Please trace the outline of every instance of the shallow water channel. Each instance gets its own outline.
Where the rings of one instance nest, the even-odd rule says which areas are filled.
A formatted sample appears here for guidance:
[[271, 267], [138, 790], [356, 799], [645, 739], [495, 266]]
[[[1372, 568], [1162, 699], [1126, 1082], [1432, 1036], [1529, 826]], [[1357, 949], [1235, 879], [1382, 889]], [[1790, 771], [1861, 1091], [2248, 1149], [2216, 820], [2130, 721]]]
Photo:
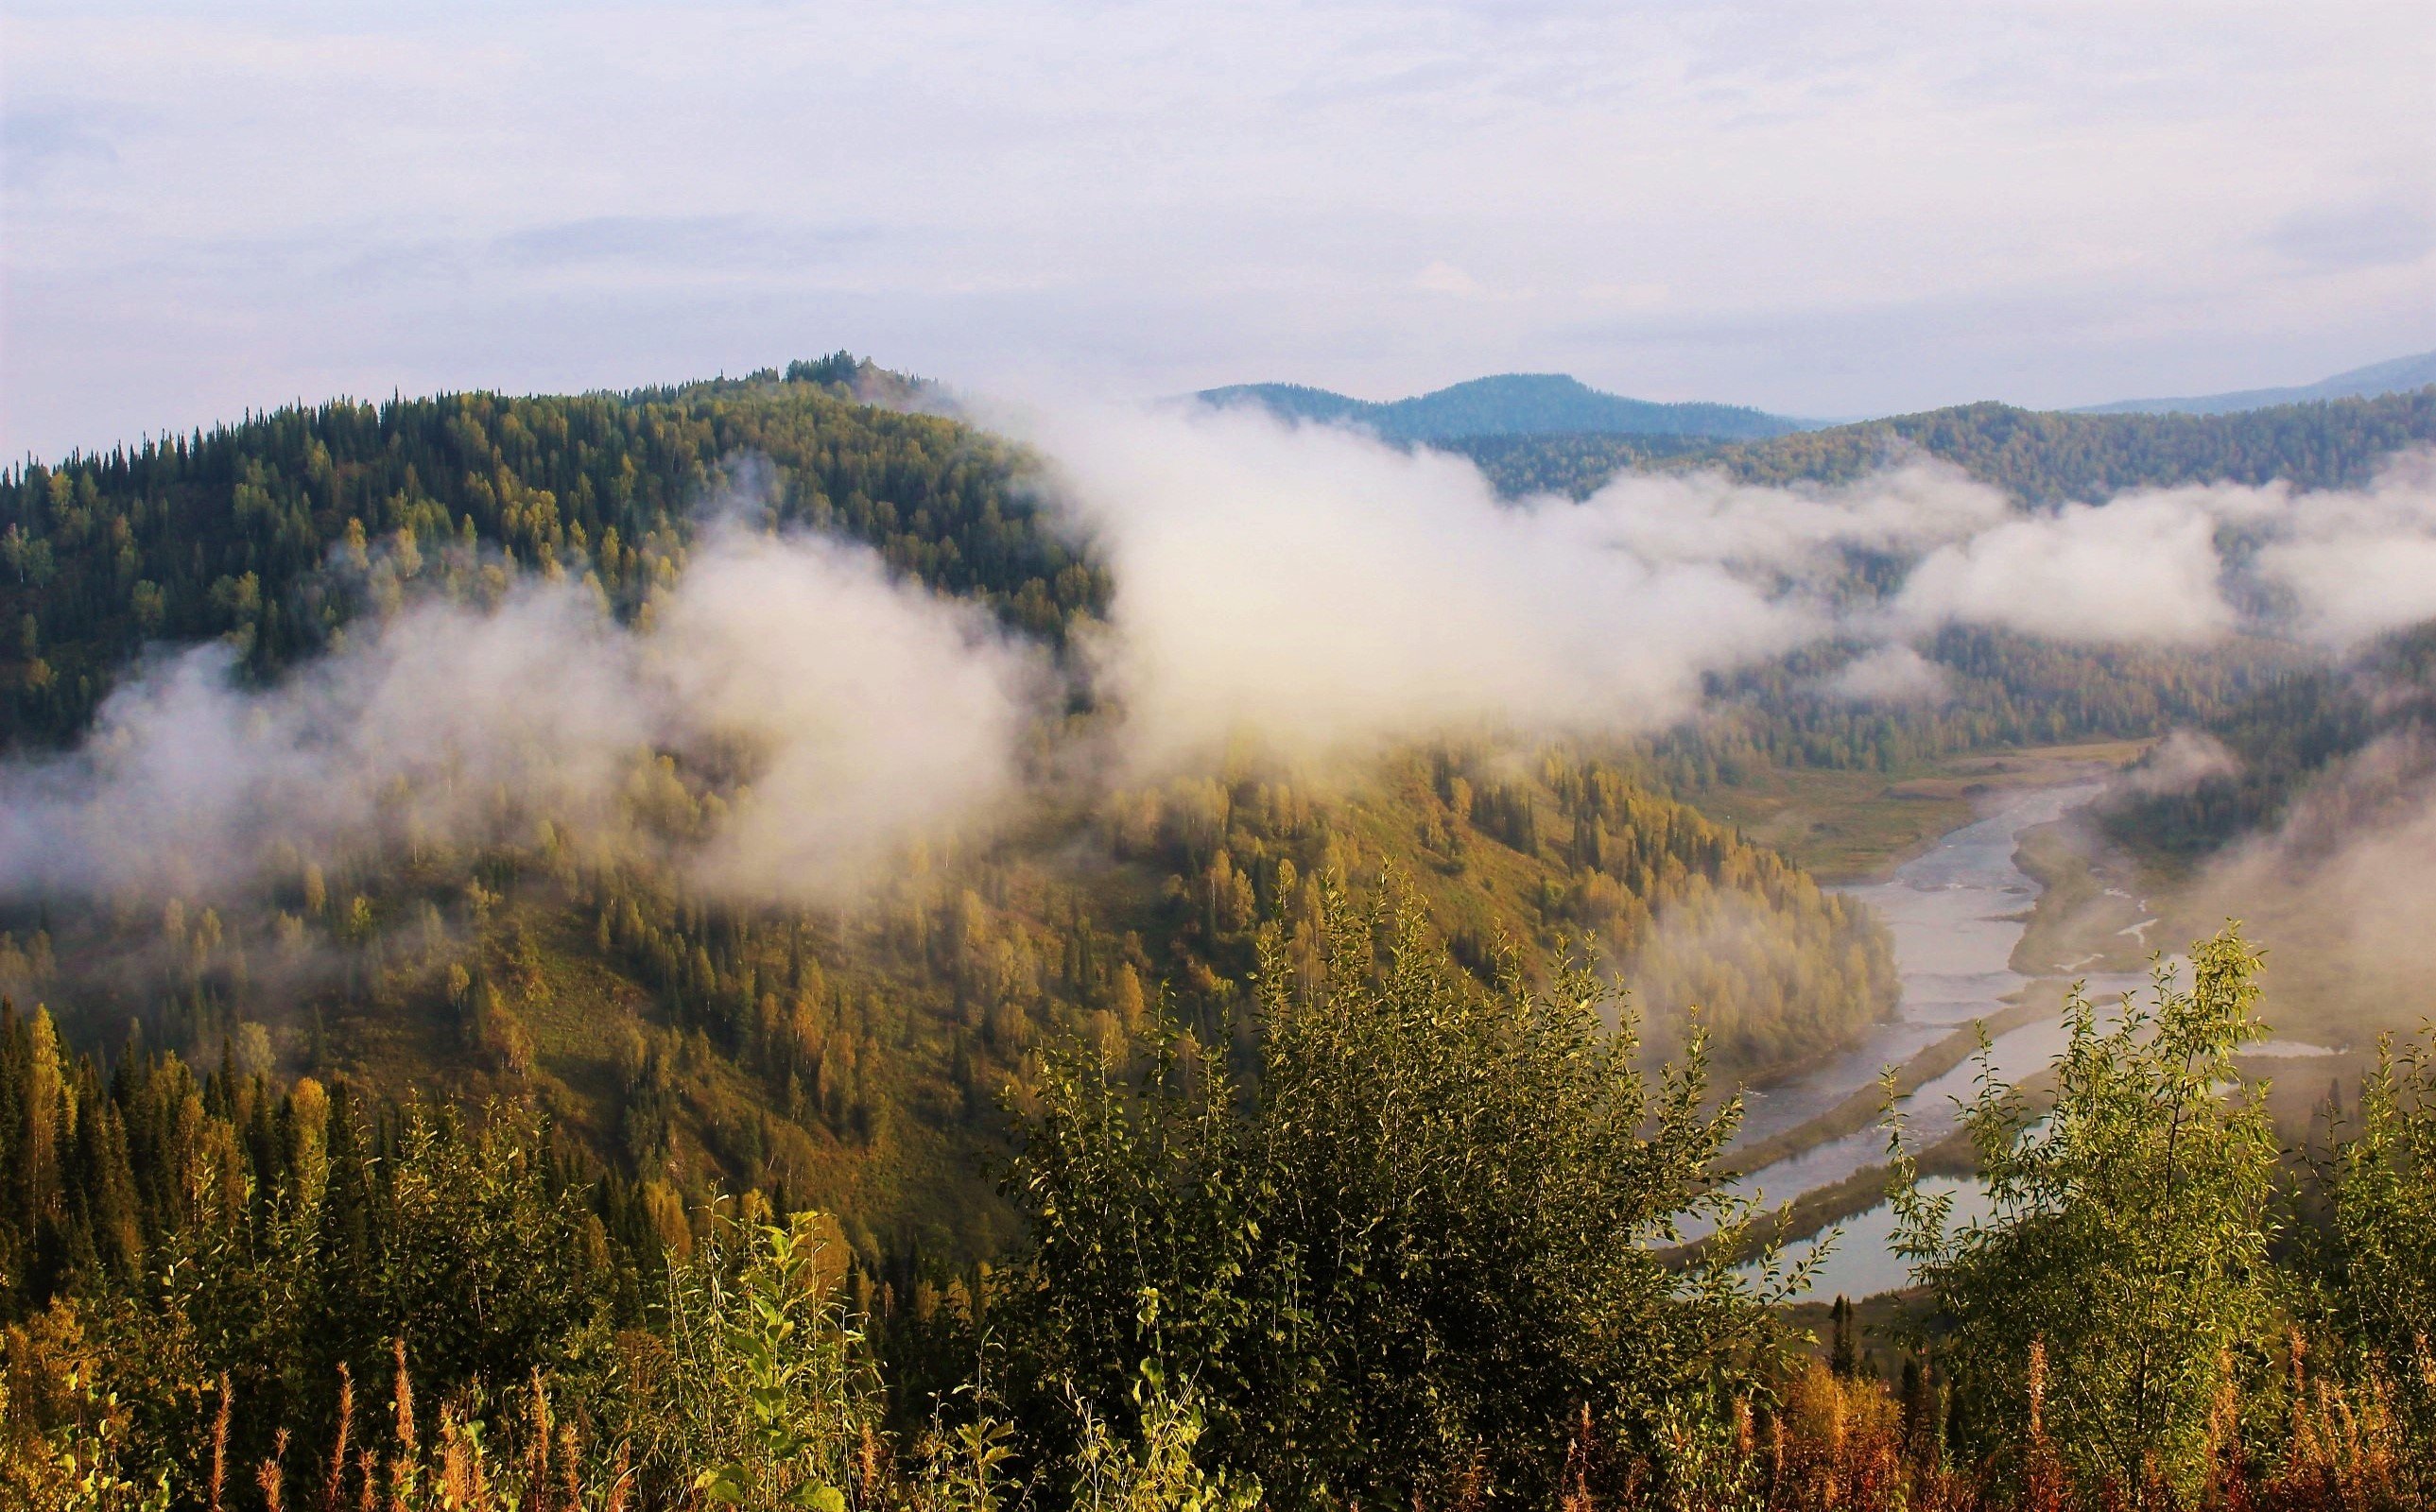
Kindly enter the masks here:
[[[2009, 793], [1973, 823], [1946, 834], [1929, 850], [1898, 867], [1888, 880], [1841, 890], [1870, 904], [1891, 930], [1902, 990], [1896, 1012], [1854, 1048], [1784, 1084], [1746, 1092], [1747, 1116], [1737, 1142], [1745, 1144], [1800, 1127], [1957, 1029], [2025, 1000], [2049, 1012], [1993, 1039], [1990, 1056], [1998, 1078], [2014, 1085], [2046, 1069], [2065, 1045], [2068, 1031], [2061, 1013], [2068, 979], [2082, 980], [2103, 1023], [2125, 994], [2147, 988], [2147, 972], [2076, 972], [2077, 962], [2031, 963], [2043, 972], [2037, 979], [2013, 971], [2010, 960], [2043, 886], [2013, 863], [2022, 833], [2059, 819], [2099, 793], [2102, 784], [2086, 782]], [[1867, 1296], [1906, 1285], [1905, 1264], [1890, 1251], [1893, 1211], [1882, 1203], [1837, 1225], [1841, 1234], [1811, 1283], [1812, 1297]], [[1732, 1189], [1774, 1208], [1887, 1160], [1886, 1135], [1875, 1126], [1811, 1147], [1749, 1173]], [[1913, 1149], [1935, 1143], [1958, 1128], [1960, 1102], [1971, 1097], [1979, 1065], [1969, 1058], [1902, 1101]], [[1991, 1206], [1976, 1177], [1930, 1176], [1923, 1188], [1955, 1196], [1949, 1221], [1958, 1226], [1990, 1216]], [[2319, 1045], [2274, 1039], [2251, 1048], [2251, 1058], [2300, 1058], [2332, 1053]], [[1787, 1260], [1803, 1259], [1817, 1243], [1805, 1240], [1788, 1247]], [[2145, 944], [2152, 917], [2123, 931]]]
[[[1874, 908], [1893, 935], [1902, 989], [1896, 1012], [1854, 1048], [1789, 1081], [1749, 1092], [1741, 1143], [1769, 1138], [1816, 1118], [1958, 1028], [2005, 1010], [2019, 993], [2038, 992], [2060, 1011], [2065, 986], [2053, 977], [2039, 982], [2011, 969], [2011, 957], [2042, 885], [2013, 863], [2022, 832], [2057, 820], [2101, 791], [2094, 781], [2004, 794], [1982, 817], [1941, 837], [1931, 849], [1899, 866], [1888, 880], [1842, 890]], [[1885, 1135], [1874, 1127], [1826, 1141], [1748, 1174], [1735, 1188], [1774, 1207], [1886, 1159]], [[1813, 1286], [1817, 1296], [1865, 1295], [1904, 1284], [1903, 1265], [1887, 1251], [1891, 1217], [1883, 1206], [1843, 1224], [1843, 1236]], [[1916, 1147], [1933, 1143], [1958, 1127], [1958, 1101], [1970, 1096], [1978, 1063], [1970, 1058], [1906, 1097], [1902, 1106]], [[2064, 1045], [2067, 1030], [2060, 1012], [2014, 1029], [1992, 1042], [1992, 1068], [2003, 1080], [2016, 1083], [2044, 1069]], [[2102, 1004], [2147, 983], [2144, 973], [2093, 973], [2084, 978], [2091, 997]], [[1975, 1185], [1943, 1180], [1941, 1190], [1962, 1189], [1955, 1213], [1958, 1222], [1982, 1210]]]

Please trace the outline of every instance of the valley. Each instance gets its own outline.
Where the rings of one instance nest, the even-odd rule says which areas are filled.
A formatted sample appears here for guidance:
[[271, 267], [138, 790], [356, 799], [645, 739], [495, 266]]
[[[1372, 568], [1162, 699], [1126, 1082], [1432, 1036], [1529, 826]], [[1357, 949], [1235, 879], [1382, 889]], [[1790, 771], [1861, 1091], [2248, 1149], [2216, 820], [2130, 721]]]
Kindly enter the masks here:
[[0, 0], [0, 1512], [2427, 1512], [2436, 1506], [2436, 7], [1542, 3], [299, 5], [290, 0]]
[[[338, 1366], [371, 1377], [404, 1338], [429, 1390], [463, 1393], [536, 1367], [635, 1444], [679, 1418], [614, 1383], [769, 1221], [826, 1246], [837, 1296], [887, 1361], [891, 1434], [940, 1408], [958, 1360], [1010, 1316], [1033, 1383], [1017, 1413], [1047, 1433], [1050, 1374], [1117, 1392], [1156, 1345], [1140, 1298], [1168, 1297], [1251, 1403], [1285, 1389], [1232, 1318], [1322, 1285], [1371, 1318], [1323, 1347], [1361, 1352], [1404, 1304], [1311, 1257], [1374, 1253], [1447, 1308], [1539, 1314], [1542, 1282], [1470, 1291], [1424, 1259], [1448, 1233], [1521, 1234], [1656, 1340], [1714, 1306], [1767, 1380], [1817, 1299], [1900, 1286], [1877, 1077], [1891, 1066], [1924, 1190], [1974, 1201], [1975, 1160], [1956, 1113], [1984, 1025], [1996, 1077], [2051, 1100], [2066, 982], [2118, 995], [2260, 875], [2174, 848], [2194, 834], [2253, 858], [2265, 824], [2410, 736], [2409, 701], [2340, 692], [2354, 671], [2255, 625], [2196, 646], [2049, 620], [1991, 588], [1911, 632], [1912, 575], [2086, 516], [2010, 498], [2094, 478], [2167, 478], [2307, 436], [2307, 465], [2344, 480], [2373, 473], [2358, 437], [2436, 425], [2407, 397], [2294, 416], [2034, 420], [1978, 407], [1919, 425], [1609, 453], [1561, 436], [1492, 449], [1503, 478], [1366, 438], [1224, 415], [1084, 441], [1079, 465], [910, 404], [920, 385], [843, 358], [622, 396], [339, 403], [0, 478], [9, 755], [0, 784], [0, 1147], [18, 1172], [0, 1242], [0, 1309], [23, 1330], [114, 1296], [92, 1346], [44, 1333], [44, 1371], [90, 1347], [164, 1380], [220, 1369], [250, 1401], [245, 1452], [268, 1452], [276, 1422], [329, 1430]], [[2339, 935], [2270, 908], [2271, 1041], [2223, 1062], [2275, 1081], [2277, 1137], [2302, 1142], [2327, 1087], [2358, 1105], [2375, 1032], [2409, 1029], [2406, 1002], [2340, 993]], [[2252, 712], [2298, 704], [2325, 723], [2223, 803], [2206, 742], [2313, 726]], [[1736, 1257], [1842, 1224], [1814, 1297], [1773, 1295]], [[524, 1332], [451, 1332], [428, 1298], [469, 1288]], [[1278, 1475], [1311, 1473], [1256, 1413], [1225, 1431]], [[1939, 460], [1849, 477], [1844, 462], [1893, 435]], [[2413, 812], [2416, 767], [2389, 759], [2368, 811]], [[1244, 466], [1243, 522], [1215, 531], [1200, 501]], [[136, 1289], [170, 1273], [211, 1281], [156, 1305]], [[1552, 468], [1582, 482], [1544, 498], [1506, 485]], [[1347, 1182], [1402, 1216], [1355, 1220]], [[2350, 857], [2353, 808], [2316, 820]], [[192, 1427], [195, 1393], [146, 1409]], [[497, 1269], [545, 1241], [550, 1264]]]

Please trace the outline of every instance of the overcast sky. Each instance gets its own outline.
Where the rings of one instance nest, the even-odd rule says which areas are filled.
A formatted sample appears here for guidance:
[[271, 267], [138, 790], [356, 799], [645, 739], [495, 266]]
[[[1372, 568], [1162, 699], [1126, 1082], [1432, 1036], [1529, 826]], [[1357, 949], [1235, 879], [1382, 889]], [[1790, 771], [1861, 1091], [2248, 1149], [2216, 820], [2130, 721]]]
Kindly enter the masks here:
[[473, 387], [554, 391], [734, 373], [842, 347], [973, 389], [1162, 393], [1225, 382], [1288, 378], [1387, 398], [1494, 371], [1563, 371], [1636, 397], [1733, 400], [1808, 416], [1888, 412], [1991, 396], [2044, 407], [2301, 381], [2436, 344], [2436, 8], [2425, 0], [1863, 4], [1375, 3], [651, 5], [0, 0], [6, 101], [0, 452], [56, 454], [300, 398]]

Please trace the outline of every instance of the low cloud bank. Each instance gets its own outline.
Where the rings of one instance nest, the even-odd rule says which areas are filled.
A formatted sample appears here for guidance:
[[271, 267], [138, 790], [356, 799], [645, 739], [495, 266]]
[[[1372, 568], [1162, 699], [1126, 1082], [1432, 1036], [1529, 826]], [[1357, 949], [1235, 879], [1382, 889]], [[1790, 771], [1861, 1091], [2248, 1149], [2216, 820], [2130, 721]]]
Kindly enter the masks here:
[[2289, 634], [2337, 651], [2436, 616], [2436, 451], [2399, 453], [2365, 489], [2302, 493], [2279, 482], [2258, 487], [2220, 484], [2127, 493], [2102, 505], [2071, 505], [2051, 513], [2022, 515], [1930, 553], [1913, 571], [1897, 600], [1897, 611], [1915, 622], [1982, 622], [2068, 640], [2200, 644], [2240, 630]]
[[1130, 752], [1152, 763], [1196, 756], [1246, 728], [1297, 755], [1336, 754], [1455, 723], [1490, 721], [1539, 728], [1646, 726], [1682, 716], [1696, 704], [1701, 674], [1783, 652], [1826, 630], [1831, 617], [1800, 593], [1782, 594], [1710, 553], [1617, 549], [1638, 522], [1596, 504], [1506, 507], [1470, 462], [1436, 452], [1404, 453], [1346, 431], [1284, 426], [1262, 416], [1234, 411], [1211, 414], [1059, 417], [1035, 435], [1055, 462], [1057, 497], [1114, 569], [1115, 600], [1107, 630], [1088, 649], [1100, 684], [1122, 704]]
[[[619, 627], [586, 587], [527, 577], [488, 609], [430, 598], [360, 627], [346, 645], [263, 690], [238, 687], [225, 646], [194, 648], [146, 669], [108, 700], [85, 746], [71, 757], [0, 770], [0, 884], [17, 891], [202, 895], [255, 882], [276, 869], [387, 848], [416, 851], [550, 837], [577, 849], [644, 852], [678, 863], [709, 891], [769, 897], [826, 898], [851, 890], [911, 838], [983, 816], [1015, 788], [1017, 746], [1041, 670], [1037, 654], [1010, 641], [981, 611], [893, 580], [874, 553], [828, 540], [759, 534], [733, 522], [713, 526], [641, 630]], [[698, 773], [718, 773], [726, 793], [705, 798]]]
[[2436, 737], [2423, 727], [2394, 731], [2338, 762], [2311, 782], [2280, 823], [2209, 862], [2194, 879], [2182, 913], [2199, 928], [2237, 917], [2251, 936], [2269, 945], [2270, 1018], [2277, 1027], [2359, 1048], [2384, 1029], [2410, 1030], [2436, 1017], [2428, 984], [2436, 975], [2436, 934], [2427, 925], [2436, 912]]
[[731, 514], [705, 525], [685, 568], [633, 629], [616, 624], [587, 587], [527, 577], [486, 608], [426, 597], [357, 626], [347, 646], [264, 689], [239, 688], [219, 646], [167, 656], [127, 681], [74, 756], [0, 769], [0, 892], [183, 895], [249, 882], [294, 859], [514, 841], [648, 853], [716, 894], [787, 900], [847, 896], [913, 840], [985, 826], [1018, 796], [1025, 736], [1083, 676], [1110, 708], [1103, 726], [1126, 770], [1188, 765], [1247, 735], [1289, 756], [1361, 756], [1383, 742], [1487, 723], [1530, 734], [1652, 729], [1696, 711], [1704, 680], [1831, 636], [1859, 650], [1819, 690], [1870, 704], [1940, 700], [1948, 679], [1914, 644], [1948, 623], [1997, 626], [2081, 642], [2199, 643], [2240, 632], [2288, 633], [2336, 647], [2436, 613], [2436, 461], [2405, 456], [2363, 490], [2320, 494], [2224, 486], [2137, 492], [2106, 504], [2031, 513], [1949, 466], [1916, 461], [1843, 486], [1754, 487], [1711, 474], [1622, 475], [1586, 500], [1504, 501], [1468, 461], [1243, 410], [1068, 408], [1001, 420], [1047, 458], [1041, 495], [1113, 568], [1115, 603], [1063, 673], [971, 606], [901, 581], [861, 546], [754, 530]]
[[[1623, 474], [1587, 499], [1503, 500], [1469, 462], [1444, 453], [1401, 451], [1345, 428], [1290, 425], [1255, 410], [1184, 408], [1146, 413], [1072, 410], [1014, 421], [1053, 461], [1052, 495], [1114, 567], [1117, 596], [1107, 631], [1092, 649], [1102, 685], [1123, 701], [1133, 757], [1151, 763], [1192, 757], [1245, 730], [1297, 753], [1350, 750], [1458, 721], [1491, 721], [1535, 729], [1656, 727], [1693, 711], [1704, 678], [1830, 634], [1863, 650], [1826, 691], [1872, 704], [1936, 699], [1944, 679], [1912, 646], [1947, 624], [1988, 626], [2080, 644], [2204, 645], [2240, 633], [2299, 636], [2336, 650], [2435, 613], [2436, 480], [2429, 453], [2399, 457], [2365, 490], [2323, 493], [2223, 485], [2132, 492], [2105, 504], [2030, 512], [1949, 465], [1919, 460], [1843, 486], [1746, 486], [1714, 474]], [[1855, 562], [1894, 563], [1899, 584], [1884, 595], [1860, 591]]]
[[2050, 515], [2010, 519], [1930, 552], [1914, 569], [1892, 605], [1898, 620], [1923, 626], [1951, 623], [1992, 625], [2055, 639], [2191, 644], [2217, 639], [2234, 631], [2238, 619], [2222, 592], [2223, 566], [2214, 547], [2218, 522], [2204, 507], [2164, 495], [2142, 495], [2097, 506], [2071, 505]]

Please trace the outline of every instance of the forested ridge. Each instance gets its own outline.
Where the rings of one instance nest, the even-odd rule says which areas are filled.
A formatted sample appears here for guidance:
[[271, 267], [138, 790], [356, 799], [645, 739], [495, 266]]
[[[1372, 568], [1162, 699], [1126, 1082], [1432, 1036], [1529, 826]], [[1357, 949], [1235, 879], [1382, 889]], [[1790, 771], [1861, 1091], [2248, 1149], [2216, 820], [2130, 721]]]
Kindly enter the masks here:
[[2436, 387], [2406, 393], [2278, 407], [2226, 415], [2094, 415], [2025, 410], [1992, 401], [1720, 448], [1686, 465], [1718, 466], [1737, 478], [1768, 483], [1792, 479], [1848, 480], [1915, 449], [1944, 461], [2032, 504], [2098, 500], [2128, 489], [2218, 481], [2255, 484], [2280, 479], [2304, 490], [2357, 486], [2392, 452], [2436, 439]]
[[2107, 826], [2120, 839], [2184, 862], [2213, 852], [2281, 821], [2299, 793], [2336, 763], [2378, 740], [2425, 739], [2436, 716], [2436, 628], [2424, 627], [2372, 642], [2345, 665], [2295, 668], [2199, 723], [2221, 755], [2216, 766], [2162, 791], [2132, 787], [2116, 796], [2106, 811]]
[[1017, 466], [1009, 445], [948, 419], [879, 408], [855, 400], [835, 365], [624, 396], [513, 397], [480, 393], [279, 409], [224, 427], [0, 473], [0, 697], [9, 745], [63, 739], [82, 728], [122, 668], [146, 643], [229, 636], [257, 677], [313, 653], [359, 606], [325, 579], [334, 552], [353, 556], [384, 590], [372, 550], [412, 538], [418, 560], [455, 543], [483, 546], [499, 570], [587, 575], [628, 615], [678, 561], [699, 514], [725, 488], [758, 495], [765, 480], [731, 478], [731, 469], [768, 463], [767, 499], [781, 520], [869, 542], [897, 569], [948, 592], [984, 600], [1023, 631], [1057, 641], [1070, 619], [1105, 602], [1105, 576], [1044, 525], [1011, 481]]
[[1507, 494], [1552, 493], [1582, 497], [1628, 466], [1715, 469], [1749, 483], [1847, 482], [1914, 455], [1934, 456], [2031, 504], [2101, 500], [2124, 490], [2223, 481], [2258, 485], [2278, 478], [2303, 490], [2358, 486], [2392, 452], [2436, 440], [2436, 390], [2288, 405], [2228, 414], [2097, 414], [2028, 410], [1992, 401], [1754, 440], [1571, 434], [1478, 437], [1430, 443], [1472, 456]]

